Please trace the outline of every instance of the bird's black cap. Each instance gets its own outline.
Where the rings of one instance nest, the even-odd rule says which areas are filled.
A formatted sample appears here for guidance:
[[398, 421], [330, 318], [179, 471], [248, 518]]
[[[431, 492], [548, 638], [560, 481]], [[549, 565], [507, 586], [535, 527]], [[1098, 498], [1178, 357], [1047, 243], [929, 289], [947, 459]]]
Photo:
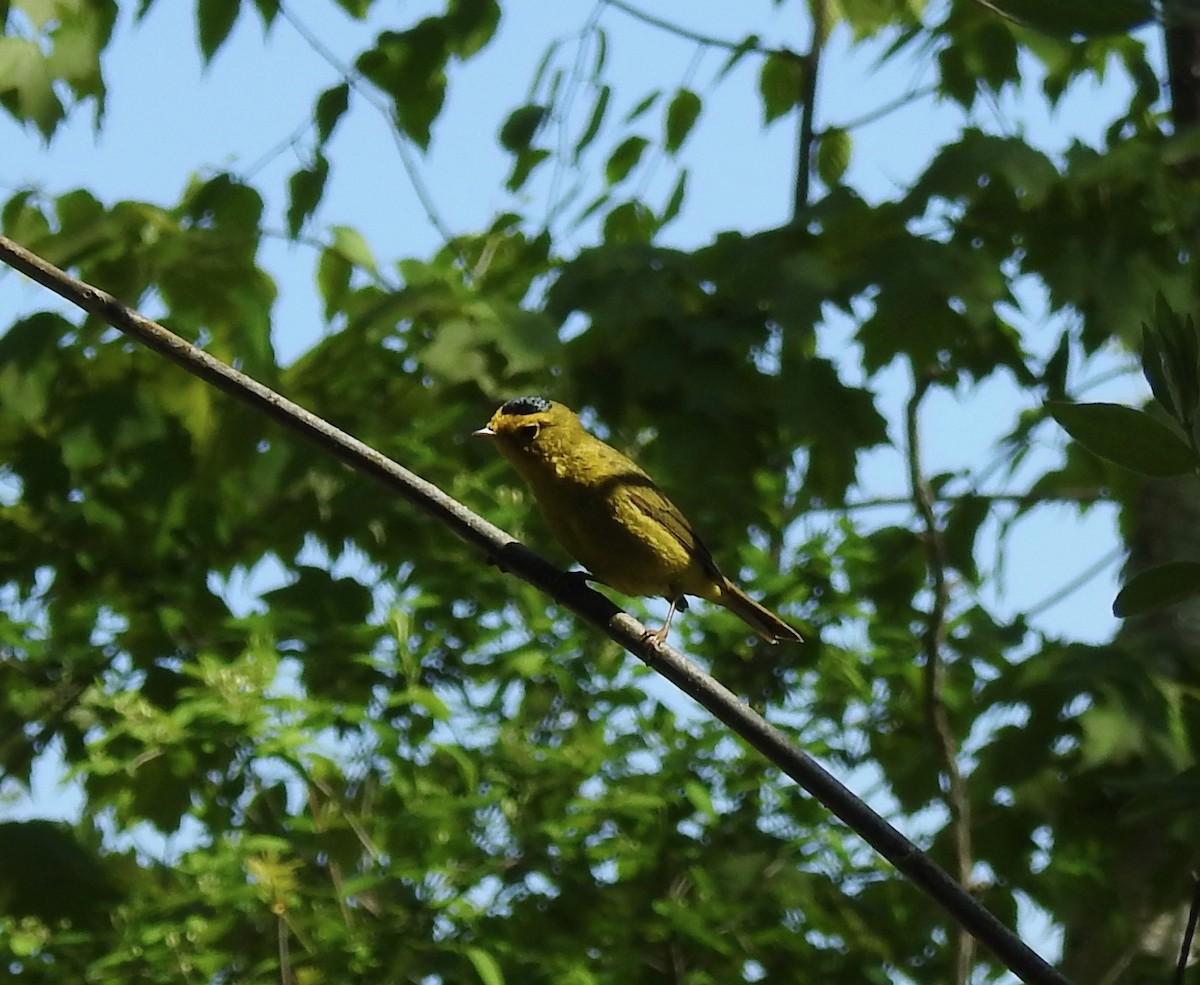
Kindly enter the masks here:
[[507, 401], [500, 409], [503, 413], [515, 415], [523, 415], [544, 412], [550, 409], [551, 403], [546, 398], [539, 396], [526, 396]]

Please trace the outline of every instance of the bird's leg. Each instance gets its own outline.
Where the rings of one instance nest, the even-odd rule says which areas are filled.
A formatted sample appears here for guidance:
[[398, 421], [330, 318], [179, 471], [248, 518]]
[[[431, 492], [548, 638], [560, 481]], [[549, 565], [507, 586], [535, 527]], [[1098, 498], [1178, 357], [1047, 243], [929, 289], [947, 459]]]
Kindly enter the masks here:
[[658, 631], [648, 631], [643, 639], [653, 642], [655, 646], [659, 646], [666, 640], [674, 614], [677, 610], [686, 611], [688, 606], [685, 596], [680, 595], [670, 599], [670, 604], [664, 625]]

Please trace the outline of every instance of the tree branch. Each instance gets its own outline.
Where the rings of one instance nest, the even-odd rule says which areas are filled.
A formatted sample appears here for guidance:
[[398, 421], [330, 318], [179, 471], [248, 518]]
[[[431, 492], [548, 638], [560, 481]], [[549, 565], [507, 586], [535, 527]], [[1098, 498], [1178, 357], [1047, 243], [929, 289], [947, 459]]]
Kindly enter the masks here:
[[792, 221], [797, 224], [803, 221], [809, 202], [812, 168], [812, 157], [815, 140], [814, 134], [817, 84], [819, 78], [820, 60], [826, 33], [826, 0], [811, 0], [809, 7], [812, 19], [812, 28], [808, 52], [803, 58], [803, 90], [801, 94], [797, 160]]
[[134, 311], [110, 295], [72, 277], [7, 238], [0, 235], [0, 260], [207, 382], [310, 441], [359, 472], [374, 477], [482, 553], [491, 562], [530, 583], [604, 633], [701, 704], [838, 817], [994, 953], [998, 960], [1029, 985], [1070, 985], [1067, 979], [1038, 955], [911, 842], [748, 705], [673, 648], [649, 642], [645, 627], [577, 578], [568, 575], [426, 481], [346, 433]]
[[[907, 449], [912, 500], [923, 525], [928, 568], [932, 582], [933, 600], [922, 637], [924, 660], [924, 702], [926, 718], [946, 779], [944, 797], [949, 813], [957, 879], [962, 886], [970, 885], [973, 867], [969, 795], [957, 761], [958, 747], [943, 698], [945, 664], [942, 652], [949, 601], [949, 592], [946, 573], [948, 566], [944, 540], [933, 504], [933, 494], [922, 473], [919, 437], [919, 411], [922, 400], [936, 378], [931, 372], [924, 372], [919, 377], [906, 409]], [[974, 941], [961, 927], [955, 938], [955, 982], [964, 985], [969, 979], [974, 956]]]
[[737, 42], [704, 34], [647, 13], [622, 0], [603, 0], [607, 5], [615, 8], [635, 19], [684, 39], [706, 46], [735, 52], [742, 51], [751, 51], [763, 54], [775, 54], [795, 57], [795, 53], [784, 49], [773, 48], [743, 41]]

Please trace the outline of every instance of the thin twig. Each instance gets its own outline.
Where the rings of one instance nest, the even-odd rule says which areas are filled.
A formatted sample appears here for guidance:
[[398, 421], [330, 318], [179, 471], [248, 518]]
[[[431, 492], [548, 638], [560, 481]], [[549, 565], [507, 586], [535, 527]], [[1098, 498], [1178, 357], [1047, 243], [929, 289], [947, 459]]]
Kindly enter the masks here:
[[[1051, 493], [985, 493], [972, 491], [956, 496], [934, 495], [933, 500], [934, 505], [954, 505], [968, 498], [987, 501], [991, 505], [1010, 504], [1024, 508], [1046, 503], [1088, 504], [1109, 499], [1109, 494], [1098, 487], [1081, 487], [1077, 489], [1066, 489]], [[909, 507], [913, 504], [911, 495], [898, 496], [884, 496], [838, 504], [807, 507], [808, 511], [841, 514], [874, 509], [896, 507]]]
[[809, 7], [812, 19], [812, 24], [809, 48], [803, 59], [803, 91], [800, 95], [797, 165], [795, 181], [792, 221], [796, 224], [802, 223], [808, 208], [811, 182], [817, 86], [819, 78], [820, 60], [826, 33], [826, 0], [811, 0]]
[[1125, 553], [1124, 547], [1118, 547], [1109, 552], [1091, 566], [1023, 612], [1026, 619], [1037, 617], [1075, 592], [1100, 574], [1120, 561]]
[[434, 486], [346, 433], [122, 304], [118, 299], [71, 276], [0, 235], [0, 260], [207, 382], [310, 441], [355, 470], [372, 477], [439, 522], [503, 570], [522, 578], [605, 634], [702, 705], [839, 818], [991, 950], [998, 960], [1029, 985], [1069, 985], [1069, 981], [1021, 940], [922, 851], [746, 703], [668, 644], [655, 645], [645, 627], [579, 579], [562, 571]]
[[402, 165], [428, 220], [445, 242], [452, 241], [453, 235], [447, 223], [442, 219], [431, 194], [420, 173], [406, 137], [395, 123], [395, 116], [389, 105], [377, 98], [374, 88], [367, 86], [361, 74], [346, 64], [295, 16], [285, 4], [280, 4], [279, 12], [308, 45], [340, 75], [343, 81], [350, 86], [372, 106], [386, 121]]
[[1183, 985], [1185, 972], [1188, 964], [1197, 925], [1197, 920], [1200, 915], [1200, 879], [1194, 871], [1192, 875], [1193, 885], [1193, 893], [1186, 927], [1181, 944], [1181, 948], [1173, 981], [1174, 985]]
[[578, 35], [578, 45], [560, 105], [558, 116], [558, 148], [547, 194], [544, 228], [549, 229], [557, 216], [565, 209], [566, 202], [556, 205], [568, 158], [568, 119], [584, 75], [584, 59], [589, 50], [588, 40], [595, 39], [597, 44], [603, 43], [598, 26], [605, 0], [601, 0], [593, 8]]
[[928, 85], [917, 89], [912, 90], [853, 119], [838, 125], [839, 130], [851, 131], [870, 124], [891, 114], [911, 102], [915, 102], [937, 94], [937, 85]]
[[1022, 26], [1028, 26], [1027, 22], [1009, 12], [998, 7], [989, 0], [975, 0], [975, 2], [989, 11], [1007, 21]]
[[[959, 883], [965, 887], [970, 883], [973, 866], [969, 796], [957, 761], [958, 749], [943, 697], [945, 663], [942, 652], [949, 601], [947, 574], [948, 562], [943, 535], [934, 509], [932, 492], [922, 473], [919, 437], [919, 411], [922, 400], [936, 378], [931, 372], [920, 374], [906, 409], [907, 449], [912, 501], [924, 525], [924, 540], [932, 585], [933, 599], [922, 636], [924, 659], [924, 700], [927, 722], [946, 776], [945, 801], [950, 814], [950, 828]], [[955, 937], [955, 982], [964, 985], [968, 981], [974, 957], [974, 940], [961, 927]]]
[[687, 40], [710, 47], [736, 52], [743, 51], [779, 55], [787, 57], [797, 57], [795, 52], [785, 49], [766, 46], [739, 41], [735, 41], [704, 34], [645, 12], [621, 0], [605, 0], [607, 5], [614, 7], [637, 20]]

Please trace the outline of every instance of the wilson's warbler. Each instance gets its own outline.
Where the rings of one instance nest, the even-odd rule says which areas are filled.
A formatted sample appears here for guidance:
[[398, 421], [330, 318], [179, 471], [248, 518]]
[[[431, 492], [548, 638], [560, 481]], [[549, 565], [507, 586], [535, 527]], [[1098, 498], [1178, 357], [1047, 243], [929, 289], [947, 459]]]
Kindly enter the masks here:
[[686, 608], [685, 595], [701, 597], [731, 610], [767, 642], [802, 641], [800, 633], [724, 577], [688, 520], [636, 463], [586, 431], [571, 409], [541, 397], [523, 397], [506, 402], [475, 435], [490, 438], [531, 488], [551, 533], [588, 571], [591, 578], [630, 596], [663, 596], [671, 602], [664, 627], [649, 635], [660, 644], [665, 639], [676, 608]]

